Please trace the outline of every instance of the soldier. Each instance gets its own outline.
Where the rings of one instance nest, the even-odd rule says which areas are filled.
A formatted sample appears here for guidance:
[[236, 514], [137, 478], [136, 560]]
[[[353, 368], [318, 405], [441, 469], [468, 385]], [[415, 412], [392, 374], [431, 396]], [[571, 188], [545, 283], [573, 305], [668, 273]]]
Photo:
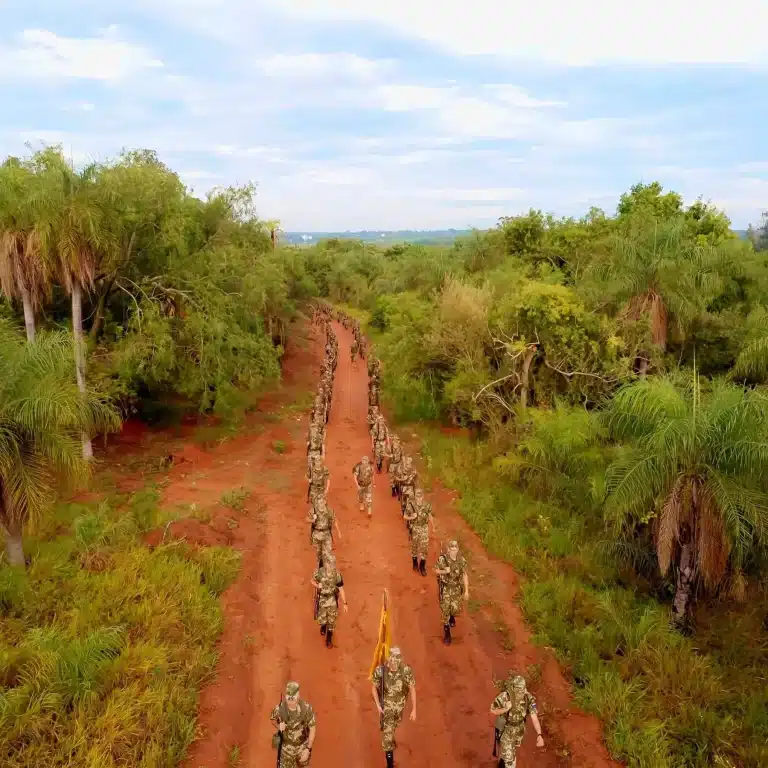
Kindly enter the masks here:
[[374, 404], [375, 405], [369, 405], [367, 420], [369, 430], [369, 434], [372, 438], [374, 425], [379, 414], [379, 410], [378, 406]]
[[439, 556], [435, 571], [438, 575], [439, 599], [444, 632], [444, 644], [451, 645], [451, 627], [455, 627], [455, 618], [462, 610], [462, 591], [465, 602], [469, 599], [469, 584], [466, 561], [463, 556], [459, 554], [459, 546], [457, 541], [453, 540], [448, 543], [447, 553]]
[[390, 479], [390, 483], [393, 497], [399, 494], [399, 489], [396, 484], [395, 478], [399, 465], [402, 461], [403, 457], [403, 452], [399, 437], [396, 435], [391, 435], [390, 448], [387, 456], [388, 472]]
[[317, 495], [327, 495], [330, 485], [330, 474], [321, 457], [315, 457], [308, 472], [308, 478], [309, 482], [308, 491], [308, 499], [311, 503]]
[[410, 525], [411, 535], [412, 570], [420, 572], [422, 576], [426, 576], [426, 559], [428, 555], [429, 543], [429, 525], [431, 524], [435, 533], [435, 527], [431, 504], [424, 499], [423, 489], [417, 488], [413, 499], [409, 500], [405, 518]]
[[373, 406], [379, 406], [379, 388], [377, 382], [372, 382], [369, 387], [368, 400], [369, 408]]
[[318, 495], [314, 499], [307, 518], [311, 524], [310, 540], [316, 550], [318, 561], [318, 567], [322, 567], [325, 560], [332, 555], [333, 531], [334, 526], [340, 540], [341, 536], [339, 525], [334, 512], [322, 495]]
[[358, 356], [359, 351], [359, 347], [357, 339], [355, 338], [352, 343], [350, 348], [351, 362], [354, 366], [356, 359], [357, 354]]
[[311, 422], [309, 429], [309, 434], [307, 443], [308, 471], [307, 479], [311, 479], [311, 470], [313, 462], [317, 458], [324, 459], [325, 455], [325, 448], [324, 431], [321, 425], [317, 422]]
[[516, 768], [516, 751], [523, 739], [526, 720], [529, 714], [537, 735], [537, 747], [544, 748], [544, 742], [534, 697], [528, 692], [525, 679], [511, 671], [502, 691], [493, 701], [490, 712], [495, 717], [496, 741], [499, 747], [499, 757], [498, 768]]
[[277, 768], [295, 768], [308, 766], [316, 734], [316, 717], [310, 704], [299, 698], [299, 683], [289, 682], [286, 687], [284, 700], [272, 710], [270, 719], [277, 732], [273, 741], [278, 750]]
[[372, 676], [372, 686], [373, 698], [381, 718], [382, 746], [385, 753], [388, 768], [394, 768], [395, 731], [402, 719], [407, 697], [410, 691], [412, 708], [409, 720], [416, 721], [416, 684], [411, 668], [403, 663], [399, 647], [391, 647], [386, 664], [377, 667]]
[[388, 439], [389, 435], [387, 426], [383, 415], [379, 414], [373, 428], [374, 456], [377, 472], [381, 473], [384, 457], [387, 452]]
[[349, 611], [345, 595], [342, 575], [337, 571], [335, 555], [331, 554], [325, 558], [323, 565], [314, 572], [311, 583], [316, 591], [316, 602], [317, 608], [316, 619], [321, 628], [321, 634], [326, 636], [326, 647], [331, 648], [333, 644], [332, 640], [338, 613], [338, 601], [340, 596], [344, 606], [344, 612]]
[[372, 497], [374, 482], [374, 478], [373, 467], [371, 466], [369, 457], [366, 455], [362, 457], [360, 462], [353, 467], [353, 475], [357, 489], [360, 512], [366, 505], [368, 510], [368, 517], [372, 516]]
[[418, 475], [412, 463], [412, 458], [409, 456], [405, 456], [401, 465], [399, 474], [397, 478], [400, 490], [400, 495], [401, 509], [404, 516], [409, 499], [414, 495], [416, 485], [418, 484]]

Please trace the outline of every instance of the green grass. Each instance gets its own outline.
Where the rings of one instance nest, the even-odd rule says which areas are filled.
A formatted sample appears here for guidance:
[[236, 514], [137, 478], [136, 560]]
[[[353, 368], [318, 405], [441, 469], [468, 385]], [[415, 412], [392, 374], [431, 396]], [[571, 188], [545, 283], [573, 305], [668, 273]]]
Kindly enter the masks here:
[[612, 754], [634, 768], [703, 768], [711, 766], [756, 768], [768, 766], [768, 637], [763, 621], [768, 607], [764, 593], [743, 607], [700, 606], [697, 635], [688, 639], [669, 629], [668, 608], [659, 602], [649, 583], [607, 558], [600, 540], [604, 530], [600, 512], [591, 512], [589, 503], [573, 508], [535, 499], [494, 469], [492, 452], [486, 444], [424, 429], [423, 452], [429, 472], [462, 493], [458, 508], [491, 553], [511, 562], [522, 576], [521, 605], [538, 642], [552, 647], [571, 671], [576, 702], [604, 721], [606, 741]]
[[141, 533], [166, 523], [174, 515], [159, 509], [157, 493], [149, 489], [130, 498], [115, 497], [93, 504], [61, 504], [26, 546], [33, 560], [27, 572], [0, 566], [0, 764], [5, 768], [124, 767], [169, 768], [178, 764], [194, 737], [198, 691], [214, 672], [216, 640], [223, 626], [218, 597], [235, 576], [239, 567], [239, 554], [226, 548], [192, 549], [179, 541], [150, 550], [141, 543]]
[[286, 445], [284, 441], [280, 440], [274, 440], [272, 444], [273, 449], [276, 453], [280, 454], [284, 453], [286, 449]]
[[241, 513], [244, 509], [245, 502], [250, 495], [250, 491], [246, 490], [243, 486], [224, 493], [221, 498], [221, 504]]

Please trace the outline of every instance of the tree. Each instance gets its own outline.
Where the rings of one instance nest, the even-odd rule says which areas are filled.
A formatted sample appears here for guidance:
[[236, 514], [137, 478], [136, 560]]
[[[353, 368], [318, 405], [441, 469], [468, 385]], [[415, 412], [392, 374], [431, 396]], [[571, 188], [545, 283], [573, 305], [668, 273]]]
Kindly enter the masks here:
[[638, 183], [632, 186], [629, 192], [621, 195], [617, 208], [617, 216], [621, 218], [628, 218], [642, 216], [662, 221], [672, 219], [682, 212], [683, 198], [677, 193], [671, 191], [663, 194], [663, 187], [657, 180], [648, 184]]
[[36, 188], [36, 179], [32, 171], [14, 158], [9, 158], [0, 168], [0, 290], [10, 300], [21, 299], [28, 342], [34, 341], [36, 329], [35, 317], [43, 301], [50, 293], [50, 270], [42, 252], [35, 216]]
[[[113, 250], [114, 236], [107, 226], [105, 190], [98, 182], [99, 167], [91, 164], [78, 172], [65, 160], [58, 149], [49, 148], [38, 153], [33, 160], [45, 184], [45, 197], [41, 225], [41, 236], [48, 258], [54, 263], [58, 277], [71, 300], [76, 376], [81, 392], [86, 394], [86, 353], [83, 329], [83, 293], [91, 290], [94, 286], [97, 265], [102, 255]], [[83, 432], [83, 457], [89, 460], [93, 456], [90, 436]]]
[[590, 265], [584, 285], [587, 292], [592, 294], [594, 303], [623, 305], [623, 317], [630, 322], [647, 321], [650, 334], [637, 360], [637, 368], [641, 376], [647, 372], [652, 355], [651, 343], [664, 353], [668, 344], [670, 319], [674, 321], [681, 332], [685, 333], [693, 321], [706, 311], [708, 302], [722, 289], [722, 277], [728, 268], [728, 259], [720, 250], [711, 246], [696, 244], [684, 239], [683, 222], [679, 219], [664, 223], [644, 222], [615, 237], [610, 251]]
[[7, 557], [11, 565], [23, 566], [25, 561], [22, 540], [23, 527], [39, 518], [51, 502], [56, 484], [61, 481], [78, 482], [87, 476], [88, 466], [82, 457], [79, 440], [82, 432], [113, 431], [120, 427], [117, 413], [105, 399], [93, 391], [81, 392], [72, 379], [73, 352], [70, 337], [62, 332], [40, 334], [34, 344], [25, 344], [11, 323], [0, 319], [0, 529], [4, 534]]
[[667, 377], [641, 380], [619, 390], [603, 414], [612, 437], [631, 441], [633, 452], [611, 464], [606, 477], [607, 500], [606, 511], [617, 530], [631, 531], [651, 521], [659, 567], [662, 575], [674, 569], [675, 585], [672, 613], [673, 623], [681, 628], [687, 621], [694, 589], [699, 585], [714, 592], [729, 576], [736, 585], [743, 579], [742, 568], [751, 550], [762, 543], [768, 521], [768, 498], [763, 481], [768, 465], [768, 402], [763, 394], [722, 382], [713, 382], [709, 391], [703, 391], [696, 373], [684, 386]]

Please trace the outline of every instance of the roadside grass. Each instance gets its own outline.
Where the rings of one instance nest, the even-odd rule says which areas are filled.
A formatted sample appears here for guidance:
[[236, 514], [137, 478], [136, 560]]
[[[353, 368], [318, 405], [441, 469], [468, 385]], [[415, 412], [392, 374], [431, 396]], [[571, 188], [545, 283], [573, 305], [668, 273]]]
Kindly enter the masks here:
[[522, 576], [520, 604], [539, 644], [552, 646], [571, 673], [576, 703], [604, 720], [606, 741], [612, 754], [634, 768], [708, 768], [712, 766], [754, 768], [768, 766], [768, 631], [764, 622], [768, 605], [765, 594], [756, 590], [745, 606], [698, 606], [697, 633], [689, 639], [669, 629], [668, 610], [658, 599], [650, 584], [606, 555], [601, 513], [589, 514], [587, 504], [574, 507], [545, 502], [531, 496], [500, 473], [489, 445], [421, 427], [422, 451], [429, 473], [460, 493], [459, 511], [481, 538], [488, 551], [510, 562]]
[[218, 597], [239, 571], [239, 553], [227, 548], [194, 549], [178, 541], [151, 550], [142, 544], [141, 535], [179, 515], [159, 509], [157, 491], [150, 489], [126, 497], [114, 494], [94, 503], [62, 503], [25, 543], [32, 560], [26, 572], [0, 564], [0, 764], [5, 768], [61, 767], [104, 768], [130, 766], [158, 768], [177, 766], [195, 736], [198, 691], [212, 677], [216, 660], [215, 643], [224, 623]]

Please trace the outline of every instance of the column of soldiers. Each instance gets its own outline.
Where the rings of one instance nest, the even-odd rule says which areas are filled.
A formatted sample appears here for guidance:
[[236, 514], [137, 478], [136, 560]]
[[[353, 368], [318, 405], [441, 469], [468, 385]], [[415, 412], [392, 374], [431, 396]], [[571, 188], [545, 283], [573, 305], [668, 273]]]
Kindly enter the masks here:
[[[328, 648], [332, 648], [340, 598], [347, 611], [343, 577], [337, 569], [333, 545], [333, 530], [341, 538], [338, 519], [326, 500], [331, 476], [325, 464], [325, 431], [330, 415], [334, 377], [338, 360], [338, 342], [330, 321], [335, 319], [346, 329], [351, 329], [354, 337], [350, 350], [352, 363], [366, 358], [366, 344], [358, 321], [324, 303], [317, 303], [313, 309], [312, 322], [324, 328], [326, 337], [325, 351], [317, 393], [313, 403], [307, 442], [310, 539], [317, 555], [317, 566], [311, 581], [315, 591], [315, 617]], [[392, 495], [399, 500], [401, 513], [411, 541], [412, 571], [426, 577], [430, 529], [437, 534], [431, 505], [426, 499], [411, 457], [406, 454], [398, 436], [390, 433], [379, 404], [381, 363], [372, 355], [368, 355], [368, 424], [372, 455], [365, 454], [353, 469], [360, 510], [371, 516], [375, 475], [386, 471]], [[411, 698], [410, 720], [416, 721], [416, 684], [412, 669], [403, 662], [400, 649], [392, 646], [386, 663], [376, 668], [371, 679], [373, 699], [380, 717], [381, 741], [388, 768], [394, 767], [395, 732], [403, 717], [407, 698]], [[526, 720], [529, 715], [537, 733], [537, 746], [544, 747], [534, 698], [527, 690], [524, 678], [511, 672], [491, 706], [491, 713], [495, 718], [494, 756], [499, 755], [498, 768], [516, 768], [516, 749], [522, 741]], [[316, 732], [316, 718], [312, 707], [300, 697], [298, 683], [291, 681], [286, 687], [284, 697], [269, 716], [276, 729], [274, 744], [278, 749], [277, 768], [303, 768], [309, 765]], [[451, 630], [469, 595], [467, 563], [453, 539], [440, 554], [435, 565], [444, 644], [451, 645]]]

